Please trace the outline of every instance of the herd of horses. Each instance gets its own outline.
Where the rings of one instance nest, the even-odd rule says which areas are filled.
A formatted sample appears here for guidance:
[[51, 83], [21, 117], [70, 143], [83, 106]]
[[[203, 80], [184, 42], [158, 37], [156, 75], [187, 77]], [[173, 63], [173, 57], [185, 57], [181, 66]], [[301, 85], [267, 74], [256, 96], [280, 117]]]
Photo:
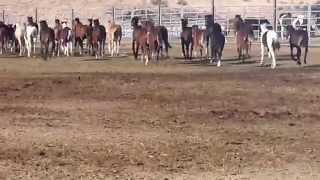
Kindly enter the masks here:
[[[108, 22], [106, 27], [101, 24], [98, 19], [88, 19], [88, 24], [84, 24], [76, 17], [71, 28], [66, 21], [55, 20], [55, 24], [53, 28], [49, 27], [47, 21], [43, 20], [38, 23], [34, 22], [32, 17], [27, 17], [27, 22], [22, 24], [8, 25], [0, 21], [0, 53], [2, 54], [8, 51], [18, 52], [21, 57], [26, 53], [28, 57], [35, 56], [36, 52], [36, 44], [38, 35], [40, 35], [40, 54], [45, 60], [49, 57], [54, 56], [59, 56], [63, 53], [66, 57], [74, 54], [74, 48], [79, 48], [79, 54], [82, 55], [84, 51], [84, 40], [86, 43], [88, 54], [94, 56], [98, 59], [106, 55], [105, 46], [107, 43], [110, 56], [119, 56], [119, 52], [122, 38], [122, 27], [111, 21]], [[210, 63], [215, 62], [218, 67], [221, 66], [221, 60], [226, 40], [220, 24], [216, 23], [212, 14], [205, 16], [205, 28], [202, 29], [195, 25], [190, 27], [186, 18], [181, 19], [181, 44], [182, 54], [185, 60], [192, 60], [194, 51], [195, 57], [199, 51], [201, 59], [205, 55], [205, 59], [210, 59]], [[131, 25], [133, 29], [132, 40], [132, 51], [134, 57], [137, 61], [139, 54], [142, 62], [147, 66], [150, 60], [158, 61], [165, 51], [167, 57], [169, 56], [168, 52], [171, 47], [168, 36], [168, 29], [164, 26], [158, 26], [151, 20], [140, 21], [139, 17], [133, 17], [131, 20]], [[236, 15], [233, 22], [235, 33], [236, 47], [239, 60], [243, 61], [248, 58], [252, 43], [256, 38], [252, 25], [244, 21], [240, 15]], [[296, 28], [292, 26], [287, 26], [287, 37], [289, 41], [292, 59], [301, 65], [301, 60], [302, 48], [305, 48], [304, 64], [306, 62], [308, 51], [309, 38], [306, 30]], [[276, 68], [276, 63], [275, 50], [280, 49], [280, 45], [278, 33], [268, 27], [265, 23], [260, 26], [261, 38], [261, 66], [264, 62], [264, 53], [266, 49], [270, 58], [272, 58], [271, 68]], [[294, 55], [294, 48], [298, 49], [296, 55]]]

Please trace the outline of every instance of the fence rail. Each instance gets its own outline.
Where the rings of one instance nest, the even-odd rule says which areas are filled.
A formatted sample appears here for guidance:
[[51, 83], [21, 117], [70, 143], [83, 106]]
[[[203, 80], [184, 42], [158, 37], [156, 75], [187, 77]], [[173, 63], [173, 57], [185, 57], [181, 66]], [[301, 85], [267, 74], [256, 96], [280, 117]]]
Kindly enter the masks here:
[[[169, 32], [169, 37], [171, 41], [178, 40], [181, 31], [180, 18], [188, 18], [190, 26], [197, 25], [201, 28], [205, 28], [205, 21], [204, 16], [212, 12], [211, 6], [206, 7], [192, 7], [170, 8], [166, 7], [130, 8], [125, 9], [121, 8], [114, 8], [106, 9], [105, 13], [95, 18], [99, 18], [102, 24], [106, 24], [108, 20], [112, 19], [116, 22], [123, 26], [123, 32], [124, 38], [131, 38], [132, 34], [131, 20], [133, 16], [138, 16], [141, 20], [152, 19], [156, 24], [160, 24], [167, 27]], [[283, 40], [286, 36], [286, 27], [296, 22], [295, 26], [301, 28], [308, 30], [311, 41], [311, 45], [320, 46], [320, 5], [306, 5], [302, 6], [283, 6], [277, 7], [277, 20], [275, 29], [276, 29]], [[262, 22], [268, 22], [271, 27], [274, 23], [274, 6], [220, 6], [215, 9], [215, 21], [221, 25], [228, 39], [232, 39], [234, 37], [232, 20], [236, 14], [238, 14], [248, 21], [252, 21], [256, 35], [259, 36], [259, 27]], [[37, 20], [47, 20], [50, 26], [54, 26], [54, 19], [57, 18], [70, 23], [71, 25], [75, 17], [79, 17], [82, 22], [86, 24], [88, 18], [92, 18], [89, 14], [83, 15], [81, 11], [76, 9], [61, 9], [57, 12], [49, 15], [45, 11], [35, 8], [34, 10], [30, 10], [28, 15], [5, 9], [0, 10], [0, 19], [8, 24], [21, 23], [26, 21], [26, 16], [32, 16]], [[290, 14], [290, 16], [280, 16], [284, 14]]]

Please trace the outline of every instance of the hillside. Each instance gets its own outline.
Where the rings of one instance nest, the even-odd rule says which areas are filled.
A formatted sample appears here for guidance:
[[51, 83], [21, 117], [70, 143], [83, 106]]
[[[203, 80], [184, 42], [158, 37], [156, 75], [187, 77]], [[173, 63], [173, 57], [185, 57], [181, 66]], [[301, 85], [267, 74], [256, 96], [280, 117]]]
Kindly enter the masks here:
[[[75, 1], [67, 0], [11, 0], [4, 3], [0, 3], [0, 10], [3, 9], [5, 10], [5, 17], [7, 22], [19, 22], [24, 21], [26, 16], [29, 15], [34, 16], [35, 12], [35, 8], [38, 8], [38, 15], [40, 19], [48, 19], [52, 20], [56, 17], [67, 19], [70, 19], [71, 15], [71, 9], [73, 8], [75, 11], [75, 15], [81, 17], [97, 17], [102, 19], [106, 19], [106, 14], [105, 16], [106, 9], [113, 7], [111, 6], [120, 7], [139, 7], [152, 6], [150, 2], [152, 0], [110, 0], [106, 1], [102, 0], [79, 0]], [[216, 7], [218, 8], [222, 6], [258, 6], [272, 5], [273, 0], [226, 0], [224, 1], [216, 1]], [[188, 5], [186, 6], [193, 6], [208, 7], [211, 1], [209, 0], [186, 0]], [[297, 4], [302, 4], [307, 2], [315, 4], [316, 0], [278, 0], [281, 5], [294, 3]], [[173, 7], [177, 6], [177, 0], [168, 1], [168, 6]]]

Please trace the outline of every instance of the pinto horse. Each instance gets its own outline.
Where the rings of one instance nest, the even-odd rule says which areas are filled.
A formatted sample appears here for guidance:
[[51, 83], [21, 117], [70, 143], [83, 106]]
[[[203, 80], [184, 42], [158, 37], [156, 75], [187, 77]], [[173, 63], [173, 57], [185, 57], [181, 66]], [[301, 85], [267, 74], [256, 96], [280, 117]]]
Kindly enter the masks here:
[[62, 22], [62, 27], [60, 39], [61, 43], [61, 47], [64, 52], [64, 55], [68, 56], [73, 54], [73, 41], [72, 43], [73, 39], [72, 32], [71, 27], [70, 29], [67, 25], [67, 22]]
[[273, 57], [272, 58], [272, 62], [271, 67], [273, 70], [276, 66], [276, 62], [275, 51], [276, 49], [280, 49], [280, 44], [278, 34], [274, 30], [270, 30], [267, 28], [267, 24], [262, 24], [260, 27], [262, 36], [261, 37], [261, 58], [260, 65], [263, 65], [264, 63], [264, 51], [266, 47], [268, 52], [269, 58]]
[[[49, 27], [46, 21], [42, 20], [41, 22], [40, 20], [40, 44], [41, 54], [44, 60], [48, 60], [47, 59], [50, 53], [54, 53], [55, 45], [55, 34], [53, 29]], [[51, 52], [49, 52], [49, 48], [51, 44]]]
[[[254, 34], [253, 29], [251, 25], [243, 21], [243, 20], [240, 15], [236, 15], [234, 21], [234, 27], [236, 36], [237, 52], [238, 50], [239, 60], [241, 60], [242, 58], [243, 63], [247, 55], [248, 58], [249, 56], [249, 51], [251, 47], [251, 42], [253, 38], [254, 40]], [[245, 54], [244, 55], [244, 50], [247, 53]]]
[[[296, 61], [298, 65], [301, 65], [301, 50], [303, 46], [305, 48], [304, 63], [305, 64], [307, 64], [307, 59], [309, 44], [309, 39], [308, 32], [305, 30], [300, 30], [302, 29], [297, 30], [292, 26], [290, 25], [286, 28], [288, 28], [289, 41], [291, 54], [292, 59]], [[295, 58], [293, 54], [293, 49], [295, 48], [297, 49], [297, 53], [296, 57], [298, 58]]]
[[119, 56], [119, 52], [121, 43], [122, 35], [122, 27], [120, 25], [113, 23], [115, 22], [108, 21], [107, 27], [108, 37], [108, 47], [110, 55], [112, 56], [116, 53], [117, 56]]
[[190, 59], [191, 61], [192, 57], [192, 53], [194, 44], [193, 45], [192, 31], [192, 27], [188, 27], [188, 20], [186, 19], [181, 19], [182, 31], [180, 35], [182, 51], [183, 55], [185, 59], [185, 60]]
[[94, 22], [94, 24], [92, 32], [92, 41], [93, 53], [95, 54], [96, 58], [97, 59], [102, 57], [104, 53], [105, 44], [106, 38], [106, 30], [104, 26], [100, 25], [100, 23], [98, 19], [95, 19]]

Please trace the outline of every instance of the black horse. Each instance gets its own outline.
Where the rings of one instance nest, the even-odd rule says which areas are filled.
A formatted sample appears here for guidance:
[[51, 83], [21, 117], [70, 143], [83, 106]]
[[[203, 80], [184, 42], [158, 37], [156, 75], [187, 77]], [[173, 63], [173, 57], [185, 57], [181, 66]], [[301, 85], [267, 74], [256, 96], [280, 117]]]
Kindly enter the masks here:
[[[304, 63], [306, 64], [307, 57], [309, 45], [309, 38], [308, 33], [306, 30], [298, 29], [300, 30], [293, 29], [295, 28], [291, 25], [290, 25], [286, 28], [288, 28], [289, 41], [291, 53], [292, 60], [293, 60], [297, 61], [297, 64], [301, 65], [301, 50], [303, 46], [305, 49]], [[297, 49], [297, 53], [296, 57], [298, 58], [295, 58], [293, 54], [293, 49], [295, 48]]]
[[180, 36], [181, 40], [181, 44], [183, 56], [184, 56], [185, 60], [190, 59], [190, 60], [192, 59], [193, 43], [192, 31], [192, 27], [188, 27], [188, 19], [181, 19], [182, 31]]
[[225, 37], [222, 31], [222, 30], [221, 26], [217, 23], [214, 23], [214, 21], [213, 16], [209, 15], [211, 16], [206, 16], [206, 20], [207, 36], [207, 46], [211, 45], [210, 46], [211, 54], [210, 60], [211, 59], [210, 63], [212, 63], [214, 59], [217, 63], [218, 68], [221, 64], [221, 59], [223, 52], [225, 44]]
[[161, 55], [163, 51], [163, 49], [166, 53], [166, 57], [170, 56], [169, 55], [169, 48], [172, 48], [169, 42], [168, 30], [167, 29], [165, 26], [157, 26], [156, 28], [160, 29], [159, 30], [160, 47]]
[[[51, 54], [54, 53], [55, 45], [55, 38], [54, 31], [52, 28], [48, 27], [48, 25], [46, 21], [42, 20], [41, 22], [40, 20], [40, 44], [41, 54], [44, 60], [47, 60], [49, 53]], [[50, 53], [49, 50], [51, 44], [51, 51]]]

